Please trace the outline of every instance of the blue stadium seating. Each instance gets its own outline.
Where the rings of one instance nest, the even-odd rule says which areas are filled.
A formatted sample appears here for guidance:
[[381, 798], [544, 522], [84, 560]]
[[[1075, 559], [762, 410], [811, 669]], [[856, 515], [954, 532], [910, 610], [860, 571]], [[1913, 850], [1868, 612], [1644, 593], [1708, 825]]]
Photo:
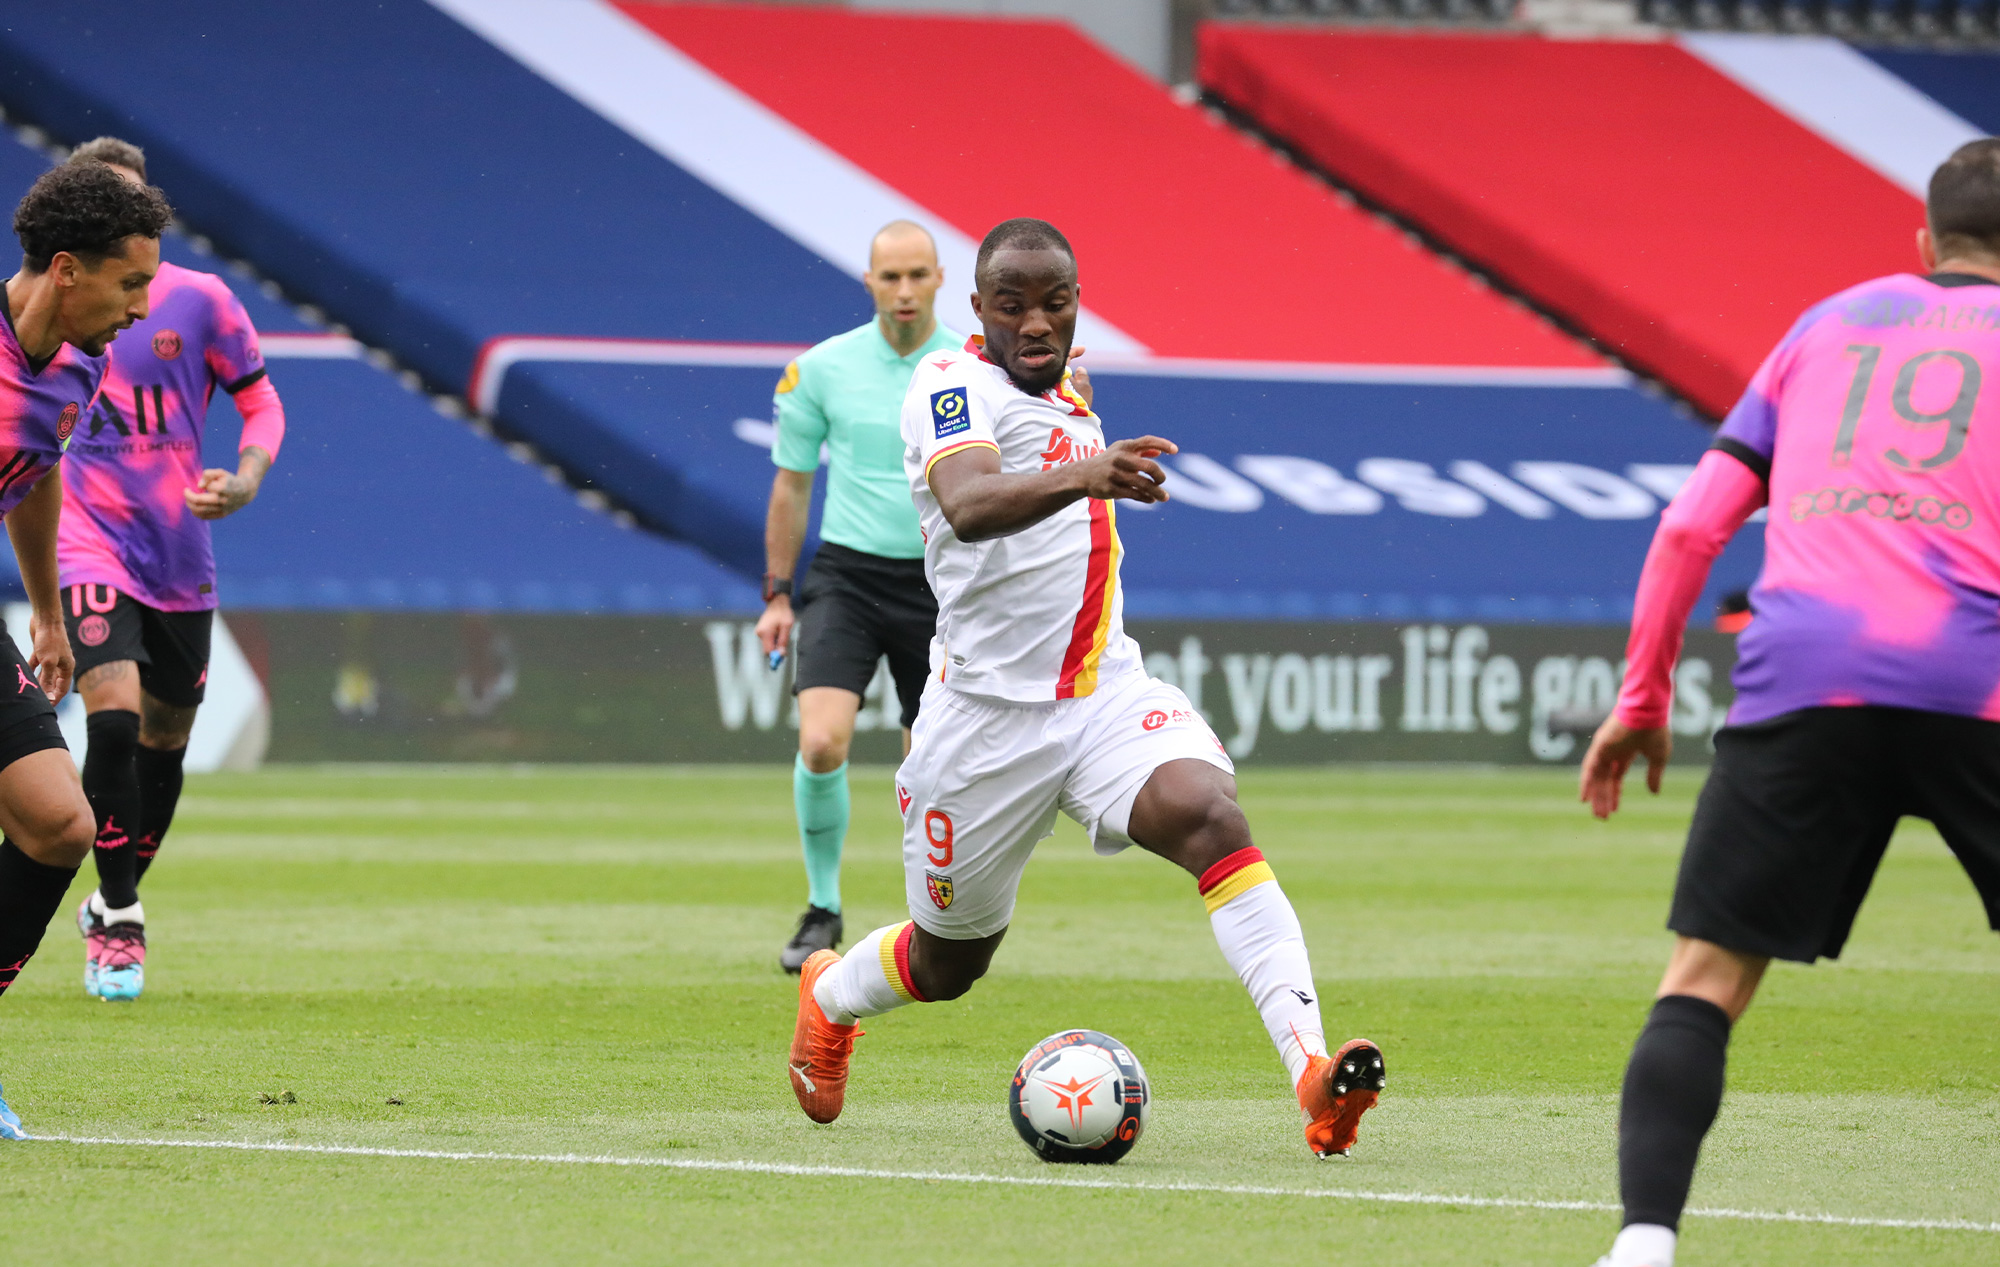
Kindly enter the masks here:
[[[222, 602], [239, 607], [693, 612], [754, 606], [755, 588], [691, 548], [616, 525], [455, 419], [445, 418], [388, 374], [360, 359], [275, 359], [270, 373], [286, 404], [290, 430], [278, 464], [254, 506], [215, 526]], [[262, 333], [311, 332], [293, 309], [173, 232], [162, 245], [165, 258], [225, 277]], [[226, 394], [218, 394], [210, 409], [204, 456], [208, 464], [233, 468], [239, 422]], [[0, 140], [0, 189], [22, 191], [47, 167], [47, 159], [10, 136]], [[22, 597], [11, 551], [0, 551], [0, 592]]]
[[[139, 142], [189, 223], [444, 389], [462, 391], [481, 348], [494, 337], [524, 333], [804, 345], [863, 320], [863, 295], [850, 278], [422, 2], [387, 0], [365, 9], [228, 0], [160, 0], [139, 20], [113, 23], [51, 5], [11, 15], [0, 35], [0, 104], [70, 142], [110, 131]], [[295, 605], [646, 607], [746, 603], [758, 572], [769, 459], [737, 423], [768, 418], [774, 369], [521, 363], [508, 374], [492, 411], [508, 428], [707, 557], [614, 529], [366, 364], [315, 362], [274, 373], [298, 423], [284, 466], [297, 496], [275, 483], [253, 522], [286, 533], [286, 553], [259, 545], [249, 517], [220, 534], [229, 602]], [[1107, 372], [1102, 400], [1113, 430], [1160, 430], [1221, 465], [1204, 469], [1225, 495], [1125, 517], [1133, 614], [1613, 621], [1624, 613], [1653, 517], [1595, 518], [1562, 507], [1533, 520], [1480, 500], [1476, 517], [1452, 518], [1392, 492], [1370, 514], [1318, 514], [1242, 474], [1237, 458], [1307, 459], [1354, 481], [1365, 458], [1444, 465], [1472, 458], [1504, 473], [1517, 461], [1581, 462], [1617, 479], [1631, 467], [1691, 464], [1706, 436], [1661, 401], [1630, 386], [1444, 386], [1434, 379], [1269, 383]], [[1752, 537], [1733, 549], [1716, 583], [1742, 585], [1755, 570], [1760, 543]], [[389, 509], [352, 502], [356, 488], [388, 492]]]

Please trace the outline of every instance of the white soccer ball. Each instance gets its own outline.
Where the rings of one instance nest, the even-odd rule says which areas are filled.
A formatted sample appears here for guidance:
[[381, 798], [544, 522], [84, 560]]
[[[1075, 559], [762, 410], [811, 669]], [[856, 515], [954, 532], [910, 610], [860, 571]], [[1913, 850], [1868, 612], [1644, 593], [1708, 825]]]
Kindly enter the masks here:
[[1131, 1150], [1145, 1126], [1150, 1109], [1150, 1089], [1137, 1058], [1124, 1044], [1097, 1030], [1070, 1030], [1050, 1036], [1030, 1049], [1017, 1068], [1009, 1090], [1010, 1115], [1021, 1138], [1044, 1159], [1053, 1162], [1114, 1163]]

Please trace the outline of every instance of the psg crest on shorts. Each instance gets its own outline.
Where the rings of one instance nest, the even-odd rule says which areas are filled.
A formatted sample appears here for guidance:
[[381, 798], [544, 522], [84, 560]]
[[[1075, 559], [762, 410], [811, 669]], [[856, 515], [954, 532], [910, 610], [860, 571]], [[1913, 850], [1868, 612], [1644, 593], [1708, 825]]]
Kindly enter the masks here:
[[929, 895], [935, 906], [940, 910], [948, 909], [952, 904], [954, 893], [953, 884], [950, 878], [926, 870], [926, 882]]

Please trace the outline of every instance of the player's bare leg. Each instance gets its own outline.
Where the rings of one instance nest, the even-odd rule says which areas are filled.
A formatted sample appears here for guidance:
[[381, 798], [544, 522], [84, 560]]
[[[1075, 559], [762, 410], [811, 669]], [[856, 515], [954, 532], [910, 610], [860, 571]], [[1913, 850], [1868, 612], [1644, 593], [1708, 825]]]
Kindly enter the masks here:
[[1717, 1115], [1724, 1088], [1727, 1044], [1733, 1024], [1750, 1005], [1770, 960], [1685, 936], [1679, 937], [1646, 1024], [1636, 1042], [1624, 1080], [1619, 1119], [1619, 1167], [1624, 1226], [1601, 1267], [1672, 1267], [1678, 1228], [1703, 1139]]
[[1296, 914], [1252, 840], [1247, 821], [1236, 801], [1234, 776], [1204, 761], [1182, 758], [1156, 768], [1133, 804], [1127, 835], [1144, 848], [1182, 867], [1197, 878], [1220, 947], [1252, 996], [1292, 1080], [1305, 1122], [1306, 1141], [1317, 1156], [1345, 1155], [1354, 1144], [1361, 1115], [1374, 1106], [1384, 1082], [1385, 1068], [1380, 1050], [1368, 1040], [1353, 1039], [1332, 1055], [1327, 1052], [1307, 950]]

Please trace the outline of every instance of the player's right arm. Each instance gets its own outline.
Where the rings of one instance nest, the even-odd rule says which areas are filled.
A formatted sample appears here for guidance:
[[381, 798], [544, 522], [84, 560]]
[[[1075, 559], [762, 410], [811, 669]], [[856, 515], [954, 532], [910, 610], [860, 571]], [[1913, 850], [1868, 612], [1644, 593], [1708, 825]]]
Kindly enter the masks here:
[[[799, 361], [787, 365], [774, 393], [775, 438], [772, 457], [777, 469], [768, 503], [765, 539], [767, 579], [791, 583], [806, 534], [814, 479], [819, 463], [819, 454], [830, 427]], [[788, 648], [795, 618], [791, 595], [773, 592], [755, 628], [766, 655]]]
[[1608, 818], [1619, 807], [1623, 780], [1636, 757], [1646, 757], [1648, 790], [1657, 794], [1673, 747], [1669, 725], [1673, 669], [1679, 657], [1689, 616], [1707, 581], [1712, 563], [1746, 520], [1767, 502], [1770, 460], [1775, 447], [1776, 394], [1802, 323], [1765, 361], [1690, 478], [1663, 513], [1642, 570], [1627, 649], [1628, 668], [1616, 707], [1593, 737], [1580, 771], [1580, 797], [1600, 820]]
[[1149, 436], [1112, 442], [1103, 452], [1088, 459], [1039, 472], [1015, 474], [1003, 473], [998, 449], [975, 444], [946, 455], [930, 465], [926, 478], [943, 514], [959, 541], [974, 542], [1021, 532], [1081, 498], [1127, 499], [1151, 504], [1170, 499], [1163, 485], [1165, 473], [1153, 457], [1178, 451], [1170, 440]]
[[61, 699], [70, 687], [76, 661], [62, 619], [56, 549], [58, 524], [63, 495], [60, 464], [45, 473], [26, 497], [7, 514], [4, 521], [31, 606], [29, 660], [46, 695], [53, 702]]

